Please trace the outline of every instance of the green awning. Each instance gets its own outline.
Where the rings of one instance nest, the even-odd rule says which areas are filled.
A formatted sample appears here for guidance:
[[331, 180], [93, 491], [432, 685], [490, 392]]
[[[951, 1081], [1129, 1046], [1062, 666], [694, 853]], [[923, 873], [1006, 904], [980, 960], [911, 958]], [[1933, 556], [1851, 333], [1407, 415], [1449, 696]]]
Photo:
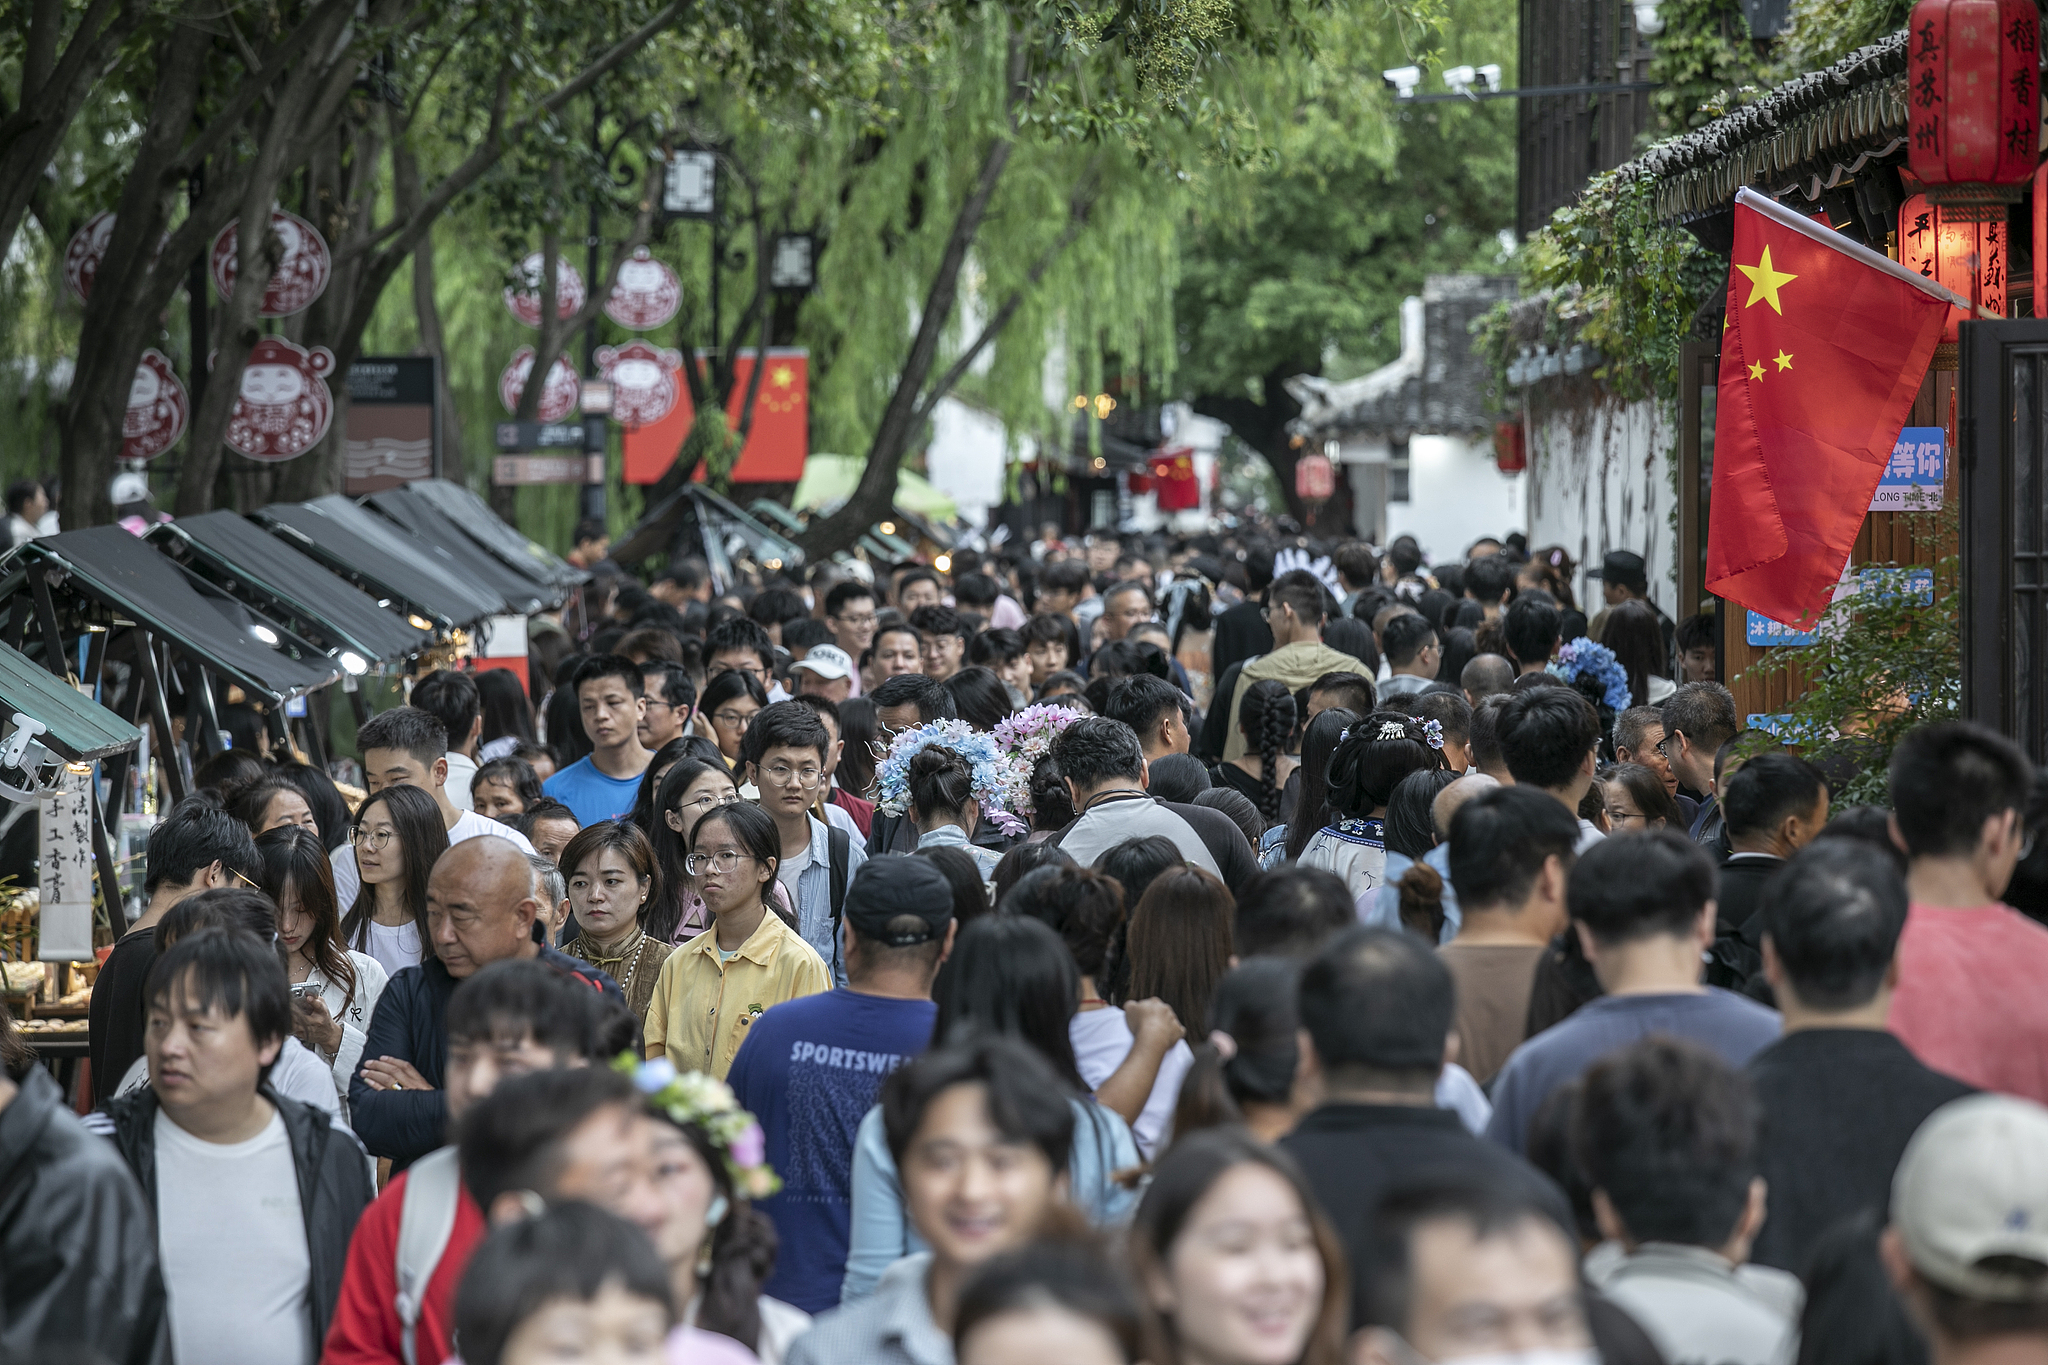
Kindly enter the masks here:
[[[865, 462], [854, 456], [814, 453], [807, 458], [802, 475], [792, 498], [792, 505], [799, 511], [816, 511], [846, 502], [857, 487]], [[900, 469], [893, 504], [901, 509], [935, 520], [957, 519], [957, 504], [953, 498], [913, 471]]]
[[12, 717], [17, 711], [48, 727], [37, 741], [69, 762], [88, 762], [128, 751], [136, 746], [142, 732], [17, 650], [0, 643], [0, 730], [12, 732]]

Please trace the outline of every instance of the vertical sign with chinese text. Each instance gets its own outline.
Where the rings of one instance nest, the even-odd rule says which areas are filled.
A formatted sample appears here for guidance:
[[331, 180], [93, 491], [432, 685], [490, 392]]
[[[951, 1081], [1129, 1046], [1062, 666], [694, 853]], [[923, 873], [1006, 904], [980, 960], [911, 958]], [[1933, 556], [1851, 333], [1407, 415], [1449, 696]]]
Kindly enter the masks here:
[[89, 775], [66, 771], [59, 790], [40, 795], [40, 861], [38, 959], [45, 961], [87, 961], [93, 958], [92, 932], [93, 860]]

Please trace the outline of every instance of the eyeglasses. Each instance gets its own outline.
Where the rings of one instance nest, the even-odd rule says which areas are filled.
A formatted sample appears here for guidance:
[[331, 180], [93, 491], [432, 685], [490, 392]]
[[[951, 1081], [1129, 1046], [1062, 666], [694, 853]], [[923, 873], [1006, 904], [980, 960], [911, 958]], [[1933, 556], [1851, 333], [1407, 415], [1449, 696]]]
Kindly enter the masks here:
[[820, 768], [814, 767], [794, 769], [785, 764], [777, 763], [759, 769], [761, 775], [776, 785], [783, 786], [794, 784], [807, 789], [817, 786], [824, 776]]
[[736, 870], [741, 862], [751, 860], [751, 856], [732, 850], [725, 850], [710, 854], [692, 854], [684, 859], [685, 872], [693, 876], [699, 875], [707, 870], [728, 874]]
[[877, 730], [877, 737], [867, 742], [867, 747], [872, 756], [879, 760], [888, 758], [894, 740], [906, 727], [895, 727], [878, 721]]
[[715, 723], [727, 726], [745, 726], [756, 712], [744, 712], [727, 709], [722, 709], [712, 714], [712, 718]]
[[1624, 825], [1633, 821], [1647, 823], [1648, 817], [1640, 813], [1609, 810], [1607, 814], [1610, 822], [1615, 825]]
[[674, 809], [677, 815], [692, 811], [709, 809], [718, 806], [736, 803], [739, 799], [737, 791], [721, 795], [707, 793], [685, 801], [679, 801]]
[[350, 840], [353, 845], [375, 851], [380, 851], [388, 845], [396, 833], [393, 829], [371, 830], [359, 827], [351, 831]]
[[870, 612], [863, 614], [846, 614], [831, 618], [846, 627], [854, 629], [861, 629], [875, 626], [879, 621], [878, 613]]

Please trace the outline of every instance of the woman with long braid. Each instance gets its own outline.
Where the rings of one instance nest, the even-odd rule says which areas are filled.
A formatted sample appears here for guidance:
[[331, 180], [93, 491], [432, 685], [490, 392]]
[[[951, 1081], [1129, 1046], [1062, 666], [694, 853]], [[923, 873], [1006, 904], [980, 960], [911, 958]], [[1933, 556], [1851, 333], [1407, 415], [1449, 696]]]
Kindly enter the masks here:
[[1299, 761], [1290, 755], [1296, 726], [1297, 708], [1294, 696], [1281, 681], [1269, 679], [1253, 683], [1239, 701], [1239, 727], [1245, 738], [1245, 755], [1219, 763], [1211, 774], [1217, 785], [1232, 788], [1250, 799], [1269, 823], [1280, 821], [1284, 790]]

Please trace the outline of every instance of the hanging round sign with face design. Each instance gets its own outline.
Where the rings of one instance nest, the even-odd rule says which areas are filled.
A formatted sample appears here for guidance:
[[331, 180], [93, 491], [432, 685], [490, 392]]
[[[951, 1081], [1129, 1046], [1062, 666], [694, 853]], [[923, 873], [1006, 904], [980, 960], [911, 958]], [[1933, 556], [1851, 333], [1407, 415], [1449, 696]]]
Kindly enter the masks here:
[[144, 351], [134, 377], [124, 417], [122, 459], [147, 460], [161, 453], [181, 439], [189, 419], [189, 397], [167, 356], [152, 348]]
[[628, 429], [659, 422], [673, 410], [678, 400], [678, 371], [683, 359], [677, 350], [654, 347], [638, 339], [620, 347], [601, 347], [595, 352], [601, 373], [613, 385], [612, 417]]
[[[583, 383], [566, 356], [558, 356], [547, 374], [536, 415], [540, 422], [557, 422], [567, 417], [578, 407]], [[507, 414], [516, 414], [535, 359], [534, 348], [523, 346], [517, 349], [499, 380], [499, 395]]]
[[[286, 211], [273, 209], [270, 224], [284, 248], [278, 265], [266, 287], [258, 315], [265, 317], [284, 317], [303, 311], [322, 295], [331, 275], [331, 256], [324, 238], [312, 223]], [[225, 299], [232, 295], [239, 268], [238, 220], [230, 222], [214, 240], [211, 256], [211, 269], [217, 291]]]
[[[528, 327], [538, 328], [541, 320], [541, 292], [544, 280], [545, 260], [543, 253], [536, 252], [524, 259], [517, 273], [522, 285], [518, 288], [508, 285], [502, 293], [506, 306], [518, 320]], [[583, 277], [566, 258], [557, 257], [557, 318], [568, 319], [583, 307], [587, 297]]]
[[88, 302], [97, 271], [107, 249], [115, 224], [114, 213], [103, 211], [89, 220], [73, 234], [67, 245], [64, 261], [64, 278], [70, 291], [81, 303]]
[[334, 369], [334, 356], [324, 345], [308, 350], [274, 335], [257, 341], [242, 372], [237, 399], [231, 412], [224, 442], [233, 450], [256, 460], [277, 461], [299, 456], [320, 442], [332, 421], [333, 401], [325, 378]]
[[633, 331], [645, 331], [664, 325], [674, 317], [679, 308], [682, 292], [680, 279], [668, 265], [653, 258], [645, 246], [635, 249], [631, 257], [620, 265], [616, 282], [604, 305], [605, 314], [619, 325]]

